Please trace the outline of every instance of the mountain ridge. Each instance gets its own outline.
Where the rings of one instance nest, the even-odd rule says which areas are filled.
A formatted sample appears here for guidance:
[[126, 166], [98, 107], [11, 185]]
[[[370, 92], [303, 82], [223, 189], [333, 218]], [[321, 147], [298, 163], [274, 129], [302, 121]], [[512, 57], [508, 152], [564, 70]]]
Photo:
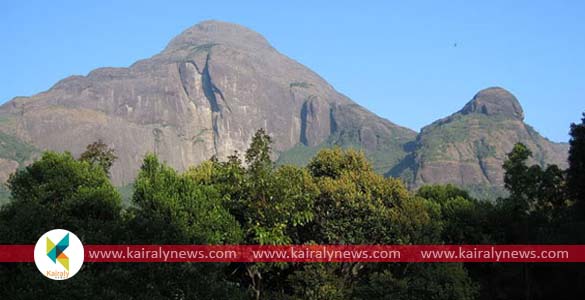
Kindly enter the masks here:
[[[76, 75], [64, 78], [45, 91], [29, 97], [16, 97], [0, 107], [0, 130], [7, 138], [0, 137], [0, 144], [14, 145], [11, 149], [24, 149], [32, 156], [25, 159], [0, 152], [0, 179], [32, 159], [41, 150], [71, 151], [75, 155], [81, 153], [86, 145], [100, 138], [117, 150], [119, 159], [112, 168], [112, 179], [118, 185], [131, 183], [145, 153], [154, 152], [179, 171], [213, 156], [224, 158], [236, 151], [243, 153], [257, 128], [266, 128], [275, 141], [274, 147], [281, 163], [305, 163], [320, 148], [333, 146], [354, 147], [365, 150], [379, 173], [403, 177], [413, 186], [428, 183], [463, 183], [464, 172], [454, 177], [437, 175], [431, 170], [438, 166], [429, 148], [448, 147], [446, 154], [461, 145], [470, 148], [489, 148], [491, 143], [483, 144], [481, 137], [490, 137], [490, 133], [474, 132], [470, 142], [474, 147], [441, 137], [440, 147], [427, 142], [436, 138], [436, 132], [449, 131], [461, 120], [494, 124], [501, 120], [512, 120], [521, 136], [506, 136], [512, 141], [533, 141], [529, 144], [542, 158], [538, 162], [562, 162], [562, 158], [550, 156], [551, 144], [523, 122], [523, 110], [518, 100], [505, 89], [494, 87], [480, 91], [458, 112], [424, 127], [419, 133], [394, 123], [371, 112], [337, 91], [325, 79], [301, 64], [277, 51], [263, 36], [243, 26], [219, 21], [204, 21], [185, 30], [170, 41], [160, 53], [121, 68], [104, 67], [92, 70], [86, 76]], [[499, 163], [508, 143], [498, 150], [493, 163]], [[463, 165], [458, 157], [448, 157], [451, 164]], [[476, 177], [477, 184], [487, 183], [480, 177]], [[496, 177], [502, 166], [494, 167]], [[501, 184], [488, 180], [487, 184]], [[539, 147], [548, 150], [538, 152]]]
[[461, 109], [453, 114], [432, 123], [423, 128], [417, 137], [414, 164], [410, 167], [413, 174], [412, 183], [415, 187], [430, 183], [451, 183], [475, 189], [482, 186], [487, 187], [498, 187], [503, 191], [503, 171], [502, 167], [507, 155], [516, 143], [524, 143], [534, 153], [530, 163], [544, 166], [548, 164], [556, 164], [563, 168], [567, 168], [568, 143], [555, 143], [543, 137], [529, 125], [525, 123], [523, 109], [516, 97], [506, 90], [500, 87], [491, 87], [480, 91]]
[[78, 155], [91, 140], [102, 139], [117, 149], [120, 158], [112, 169], [112, 179], [117, 185], [131, 182], [145, 153], [154, 152], [174, 167], [180, 170], [214, 156], [224, 158], [236, 151], [243, 153], [256, 129], [265, 127], [274, 136], [276, 152], [282, 152], [300, 143], [310, 146], [320, 144], [334, 134], [345, 138], [350, 137], [370, 151], [382, 151], [385, 147], [400, 148], [401, 144], [415, 136], [415, 132], [374, 115], [337, 91], [321, 77], [297, 62], [281, 54], [259, 35], [241, 26], [223, 22], [207, 21], [191, 27], [170, 41], [163, 51], [149, 58], [140, 60], [126, 68], [98, 68], [83, 76], [71, 76], [58, 82], [48, 90], [30, 97], [15, 98], [0, 107], [0, 114], [7, 121], [0, 123], [0, 130], [40, 149], [68, 151]]

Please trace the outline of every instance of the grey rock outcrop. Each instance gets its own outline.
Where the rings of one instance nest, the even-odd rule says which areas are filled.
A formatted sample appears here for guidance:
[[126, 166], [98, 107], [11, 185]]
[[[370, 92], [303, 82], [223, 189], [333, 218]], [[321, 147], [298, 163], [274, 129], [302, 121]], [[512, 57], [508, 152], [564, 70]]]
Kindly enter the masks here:
[[244, 152], [257, 128], [265, 128], [273, 137], [276, 151], [281, 152], [300, 144], [311, 146], [321, 144], [333, 135], [358, 129], [366, 148], [377, 148], [381, 139], [399, 148], [407, 140], [412, 140], [416, 133], [373, 115], [338, 92], [319, 76], [304, 66], [278, 52], [259, 34], [239, 25], [214, 21], [207, 21], [193, 26], [174, 38], [162, 52], [148, 59], [141, 60], [126, 68], [102, 68], [94, 70], [86, 76], [72, 76], [58, 82], [49, 90], [30, 97], [17, 97], [0, 107], [0, 131], [42, 150], [70, 151], [78, 156], [90, 142], [101, 139], [115, 148], [119, 158], [110, 171], [115, 184], [127, 184], [133, 180], [146, 152], [154, 152], [163, 160], [180, 170], [216, 155], [221, 159], [237, 151]]

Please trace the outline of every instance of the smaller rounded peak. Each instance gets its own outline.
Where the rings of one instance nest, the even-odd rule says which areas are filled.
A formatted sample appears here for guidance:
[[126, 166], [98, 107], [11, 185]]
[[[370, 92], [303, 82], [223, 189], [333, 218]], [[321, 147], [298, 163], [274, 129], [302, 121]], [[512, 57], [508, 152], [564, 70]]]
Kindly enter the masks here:
[[470, 102], [467, 103], [460, 112], [463, 114], [478, 113], [489, 115], [501, 115], [518, 119], [523, 120], [524, 116], [523, 110], [519, 102], [515, 96], [504, 88], [498, 87], [491, 87], [482, 90], [477, 93]]
[[212, 20], [208, 20], [199, 23], [185, 30], [179, 35], [172, 39], [166, 48], [173, 50], [191, 46], [212, 45], [221, 44], [234, 46], [240, 48], [252, 49], [267, 48], [272, 48], [267, 40], [260, 34], [246, 27], [236, 24], [227, 22]]

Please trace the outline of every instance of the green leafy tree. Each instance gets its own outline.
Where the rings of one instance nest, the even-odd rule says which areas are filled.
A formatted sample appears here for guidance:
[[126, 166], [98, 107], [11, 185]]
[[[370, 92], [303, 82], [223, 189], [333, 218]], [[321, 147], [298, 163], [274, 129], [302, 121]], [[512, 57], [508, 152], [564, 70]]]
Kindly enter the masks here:
[[[268, 172], [272, 169], [272, 162], [270, 156], [271, 152], [272, 138], [268, 135], [264, 129], [259, 129], [255, 134], [250, 145], [245, 154], [246, 162], [251, 173], [255, 173]], [[259, 173], [254, 175], [260, 175]]]
[[250, 146], [245, 155], [248, 166], [246, 173], [246, 183], [239, 199], [234, 199], [239, 210], [236, 214], [243, 217], [242, 221], [246, 230], [248, 242], [262, 244], [286, 244], [293, 241], [288, 233], [297, 226], [301, 226], [312, 220], [313, 199], [316, 192], [316, 188], [309, 173], [300, 168], [291, 166], [284, 166], [276, 170], [273, 169], [270, 154], [271, 139], [263, 130], [259, 130], [255, 135]]
[[[389, 244], [438, 243], [441, 239], [440, 205], [423, 198], [411, 195], [400, 180], [379, 176], [373, 169], [363, 153], [351, 150], [334, 149], [321, 150], [310, 163], [308, 167], [317, 182], [320, 192], [315, 202], [315, 218], [313, 223], [311, 236], [315, 238], [317, 243], [334, 244]], [[326, 268], [328, 281], [322, 283], [324, 288], [342, 282], [343, 298], [368, 299], [421, 299], [433, 294], [433, 299], [472, 299], [478, 290], [461, 266], [453, 263], [453, 272], [446, 272], [441, 268], [430, 265], [419, 267], [415, 264], [378, 264], [344, 263], [331, 265]], [[413, 284], [419, 277], [428, 278], [427, 281], [421, 280], [419, 284]], [[436, 280], [441, 280], [445, 283], [438, 283], [433, 287], [429, 286]], [[299, 270], [296, 277], [303, 273], [307, 270]], [[308, 290], [313, 293], [317, 287]]]
[[187, 175], [179, 174], [173, 169], [158, 161], [156, 156], [149, 154], [145, 158], [139, 174], [134, 185], [133, 203], [138, 207], [135, 214], [146, 222], [151, 222], [158, 225], [153, 227], [157, 230], [163, 229], [164, 234], [147, 233], [144, 238], [152, 237], [163, 238], [169, 243], [208, 244], [238, 243], [241, 238], [241, 231], [237, 222], [222, 205], [220, 194], [214, 187], [198, 184], [192, 180]]
[[[56, 228], [62, 228], [72, 231], [86, 244], [116, 244], [123, 232], [123, 222], [121, 214], [121, 199], [102, 168], [84, 161], [75, 160], [69, 153], [45, 152], [39, 160], [13, 174], [7, 183], [11, 191], [11, 201], [0, 210], [0, 244], [34, 244], [43, 233]], [[61, 298], [78, 297], [88, 299], [102, 299], [113, 294], [107, 287], [114, 282], [108, 275], [114, 269], [110, 264], [86, 265], [76, 277], [58, 284], [41, 276], [33, 264], [2, 264], [0, 268], [0, 281], [3, 285], [0, 289], [0, 299], [15, 299]]]
[[110, 182], [103, 169], [87, 162], [74, 159], [69, 153], [46, 152], [42, 155], [41, 159], [13, 174], [8, 181], [8, 185], [11, 192], [11, 201], [7, 206], [3, 207], [0, 218], [6, 226], [1, 226], [0, 239], [5, 239], [4, 243], [29, 243], [48, 230], [56, 228], [65, 228], [75, 233], [85, 242], [93, 243], [106, 242], [110, 240], [109, 236], [119, 225], [121, 214], [121, 201], [120, 196]]
[[375, 172], [363, 153], [352, 150], [343, 150], [336, 148], [320, 151], [310, 163], [308, 167], [315, 179], [320, 191], [319, 195], [315, 202], [315, 216], [314, 227], [317, 231], [314, 235], [319, 243], [348, 244], [370, 243], [391, 244], [400, 244], [418, 242], [423, 242], [434, 239], [438, 236], [438, 229], [431, 219], [437, 212], [433, 208], [430, 202], [412, 196], [399, 179], [385, 178]]
[[331, 300], [348, 299], [350, 296], [345, 288], [346, 284], [341, 276], [336, 273], [340, 264], [336, 263], [308, 263], [298, 265], [290, 275], [286, 279], [286, 284], [291, 290], [290, 294], [278, 297], [281, 299]]
[[[255, 133], [249, 148], [244, 155], [246, 167], [242, 162], [237, 153], [229, 157], [227, 161], [221, 162], [215, 158], [187, 171], [186, 176], [197, 182], [215, 187], [220, 193], [224, 205], [238, 221], [242, 229], [244, 236], [243, 242], [247, 244], [277, 245], [303, 242], [301, 238], [303, 227], [313, 219], [313, 202], [318, 190], [310, 173], [302, 168], [291, 166], [285, 166], [275, 169], [271, 160], [271, 138], [264, 130], [260, 129]], [[254, 263], [252, 264], [236, 264], [234, 272], [242, 277], [242, 282], [250, 287], [253, 298], [260, 299], [264, 292], [270, 292], [265, 286], [270, 286], [273, 291], [285, 283], [282, 275], [290, 264], [276, 264]]]
[[351, 299], [362, 300], [372, 299], [391, 300], [440, 299], [453, 299], [470, 300], [475, 299], [479, 296], [478, 289], [478, 285], [471, 280], [463, 264], [449, 263], [444, 263], [422, 264], [410, 264], [398, 275], [389, 268], [384, 268], [380, 266], [376, 266], [379, 270], [365, 274], [360, 283], [354, 288]]
[[[129, 233], [127, 240], [135, 244], [238, 244], [242, 238], [242, 231], [237, 221], [223, 205], [221, 195], [214, 186], [202, 184], [193, 180], [190, 174], [180, 174], [160, 161], [155, 155], [149, 154], [144, 159], [143, 164], [134, 185], [133, 203], [135, 207], [130, 209], [127, 228]], [[127, 285], [138, 295], [160, 299], [206, 299], [241, 298], [244, 294], [240, 289], [227, 279], [226, 275], [228, 264], [137, 264], [123, 270], [127, 276], [140, 275]], [[153, 289], [140, 290], [140, 286], [149, 287]]]
[[493, 233], [495, 229], [491, 221], [495, 213], [495, 209], [491, 203], [486, 201], [478, 201], [470, 196], [467, 191], [461, 189], [453, 185], [433, 185], [423, 186], [417, 190], [417, 196], [427, 199], [439, 205], [440, 209], [442, 228], [442, 233], [441, 237], [442, 241], [448, 244], [487, 244], [493, 242]]
[[585, 112], [580, 124], [571, 124], [570, 130], [571, 140], [570, 138], [569, 163], [569, 167], [567, 171], [567, 179], [568, 191], [573, 200], [577, 202], [583, 213], [582, 215], [585, 219]]
[[445, 185], [426, 185], [421, 187], [416, 191], [417, 195], [426, 199], [431, 200], [442, 205], [451, 199], [458, 198], [462, 198], [470, 200], [474, 199], [468, 194], [468, 192], [456, 186], [451, 184]]
[[89, 162], [93, 164], [96, 164], [103, 168], [106, 174], [109, 174], [110, 169], [113, 164], [118, 157], [117, 157], [113, 148], [111, 148], [100, 139], [94, 143], [90, 144], [86, 147], [86, 151], [81, 154], [80, 160]]
[[[283, 166], [276, 168], [271, 160], [271, 137], [263, 130], [258, 130], [244, 156], [236, 153], [223, 161], [213, 158], [180, 174], [153, 155], [146, 156], [135, 184], [131, 207], [122, 210], [120, 196], [110, 182], [107, 173], [115, 157], [103, 143], [93, 143], [78, 161], [68, 153], [47, 152], [37, 161], [12, 175], [8, 183], [12, 200], [0, 209], [0, 243], [32, 244], [42, 233], [55, 228], [66, 228], [77, 234], [84, 243], [124, 244], [218, 244], [237, 243], [270, 245], [287, 244], [334, 244], [533, 243], [572, 243], [582, 240], [582, 217], [575, 217], [573, 203], [582, 204], [582, 124], [573, 124], [569, 170], [565, 172], [556, 166], [527, 166], [531, 153], [523, 144], [516, 145], [504, 164], [505, 174], [504, 183], [510, 195], [494, 204], [475, 200], [465, 191], [451, 185], [424, 186], [412, 193], [398, 180], [377, 175], [362, 152], [337, 148], [321, 150], [306, 167]], [[584, 273], [578, 265], [478, 264], [333, 263], [305, 264], [300, 263], [198, 264], [130, 264], [87, 264], [74, 279], [58, 284], [43, 279], [33, 265], [0, 264], [0, 297], [9, 299], [16, 295], [23, 299], [73, 297], [88, 299], [314, 299], [531, 299], [567, 298], [583, 292]]]
[[371, 172], [372, 167], [364, 155], [360, 152], [350, 149], [345, 151], [338, 147], [331, 149], [325, 149], [318, 152], [309, 163], [307, 167], [313, 176], [317, 178], [323, 177], [338, 178], [345, 171], [351, 170], [357, 173], [364, 172]]
[[501, 230], [508, 235], [504, 242], [522, 243], [535, 242], [542, 238], [540, 229], [546, 229], [547, 225], [556, 218], [561, 211], [569, 205], [565, 191], [565, 173], [555, 165], [548, 166], [544, 171], [539, 165], [527, 166], [526, 161], [533, 155], [524, 144], [516, 144], [503, 165], [505, 172], [504, 183], [511, 196], [499, 201], [499, 216], [503, 219], [501, 224], [507, 224], [507, 228]]
[[[235, 199], [236, 215], [242, 216], [242, 223], [247, 235], [246, 242], [256, 244], [267, 245], [290, 244], [297, 235], [296, 230], [308, 223], [313, 218], [312, 211], [316, 188], [309, 173], [296, 167], [286, 166], [274, 171], [270, 159], [271, 139], [263, 130], [259, 130], [255, 135], [250, 146], [245, 155], [248, 167], [246, 171], [246, 181], [242, 198]], [[261, 299], [262, 281], [268, 284], [278, 284], [278, 276], [272, 276], [272, 280], [270, 274], [278, 273], [287, 266], [283, 264], [246, 264], [246, 274], [250, 280], [255, 299]]]
[[507, 200], [512, 211], [517, 214], [523, 215], [529, 212], [532, 199], [535, 190], [534, 185], [534, 176], [537, 171], [537, 167], [530, 170], [526, 163], [526, 162], [532, 155], [532, 153], [524, 144], [518, 143], [508, 155], [508, 157], [503, 166], [505, 173], [504, 180], [505, 188], [509, 191], [510, 195], [509, 200]]
[[[527, 162], [532, 154], [524, 144], [516, 144], [504, 164], [505, 175], [504, 180], [505, 186], [509, 193], [509, 197], [499, 199], [496, 208], [496, 213], [493, 218], [498, 235], [494, 235], [495, 241], [500, 243], [521, 244], [536, 244], [557, 243], [562, 240], [563, 233], [566, 222], [571, 222], [568, 212], [571, 208], [571, 202], [567, 200], [565, 172], [554, 165], [548, 166], [544, 169], [537, 165], [528, 166]], [[484, 289], [488, 295], [494, 292], [507, 298], [544, 299], [552, 296], [546, 287], [551, 280], [550, 276], [563, 273], [566, 267], [551, 268], [545, 265], [519, 264], [517, 265], [496, 265], [491, 268], [484, 269], [484, 282], [488, 287]], [[491, 279], [486, 279], [491, 273]]]

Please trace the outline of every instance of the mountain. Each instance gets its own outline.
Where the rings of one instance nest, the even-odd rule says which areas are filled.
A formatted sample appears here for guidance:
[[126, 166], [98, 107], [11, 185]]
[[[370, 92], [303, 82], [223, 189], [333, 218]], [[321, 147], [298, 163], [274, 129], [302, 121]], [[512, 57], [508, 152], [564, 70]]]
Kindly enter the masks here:
[[417, 137], [415, 132], [392, 123], [373, 114], [338, 92], [318, 75], [302, 65], [278, 52], [260, 34], [238, 25], [215, 21], [206, 21], [191, 27], [172, 40], [161, 53], [135, 63], [127, 68], [102, 68], [91, 71], [87, 76], [71, 76], [60, 81], [48, 90], [31, 97], [16, 97], [0, 107], [0, 179], [5, 180], [10, 173], [29, 162], [42, 150], [70, 151], [78, 156], [89, 143], [101, 139], [115, 148], [119, 158], [112, 168], [111, 175], [115, 184], [122, 185], [132, 182], [146, 152], [154, 152], [174, 167], [181, 170], [215, 155], [221, 159], [237, 151], [241, 153], [246, 149], [254, 132], [259, 128], [266, 128], [275, 141], [274, 149], [279, 153], [295, 153], [306, 158], [317, 148], [334, 144], [349, 145], [361, 148], [374, 158], [380, 172], [386, 172], [407, 155], [406, 145]]
[[223, 159], [237, 151], [243, 154], [257, 128], [265, 128], [273, 138], [278, 163], [305, 164], [319, 149], [332, 146], [353, 147], [365, 150], [378, 172], [391, 176], [402, 176], [412, 188], [431, 183], [453, 183], [470, 189], [477, 195], [501, 191], [503, 184], [502, 162], [515, 143], [523, 142], [535, 153], [533, 162], [542, 165], [553, 163], [565, 168], [568, 145], [548, 141], [525, 123], [521, 105], [511, 93], [501, 88], [489, 88], [481, 91], [457, 113], [426, 126], [419, 134], [375, 115], [338, 92], [317, 74], [274, 49], [263, 36], [242, 26], [218, 21], [206, 21], [191, 27], [170, 41], [164, 50], [150, 58], [139, 61], [127, 68], [102, 68], [91, 71], [87, 76], [71, 76], [58, 82], [48, 90], [31, 97], [16, 97], [0, 107], [0, 181], [5, 181], [12, 172], [29, 163], [44, 150], [69, 151], [78, 156], [91, 143], [99, 139], [114, 147], [119, 158], [112, 167], [111, 176], [116, 185], [125, 185], [132, 182], [145, 154], [151, 151], [180, 171], [213, 156]]
[[502, 165], [507, 155], [516, 143], [524, 143], [533, 153], [533, 158], [530, 163], [539, 165], [556, 164], [563, 168], [567, 167], [568, 144], [552, 142], [542, 136], [524, 122], [524, 115], [522, 107], [516, 97], [503, 88], [495, 87], [481, 90], [458, 112], [424, 127], [416, 139], [414, 150], [402, 163], [403, 169], [398, 171], [409, 176], [414, 187], [430, 183], [451, 183], [468, 188], [477, 195], [503, 191], [503, 173]]

